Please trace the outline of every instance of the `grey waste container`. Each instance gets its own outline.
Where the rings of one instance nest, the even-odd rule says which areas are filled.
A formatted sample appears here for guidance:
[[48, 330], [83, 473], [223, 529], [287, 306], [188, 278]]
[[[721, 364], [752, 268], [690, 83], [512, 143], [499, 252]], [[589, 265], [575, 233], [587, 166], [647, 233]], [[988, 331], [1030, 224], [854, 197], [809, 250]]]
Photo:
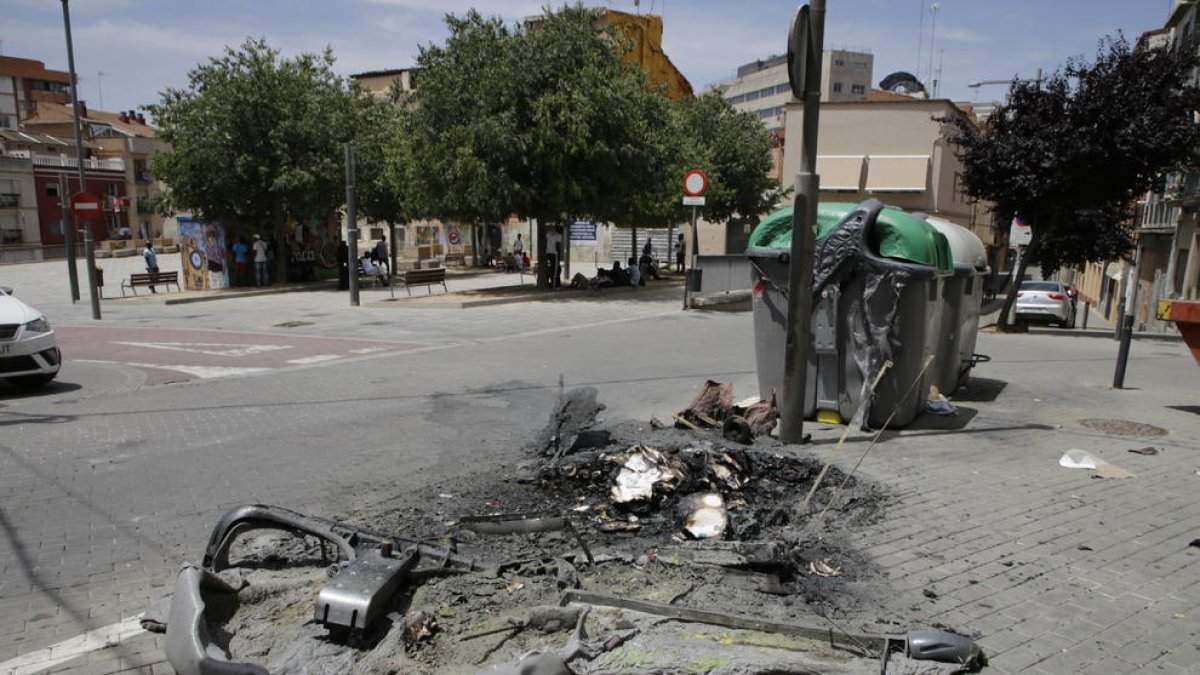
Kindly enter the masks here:
[[950, 221], [935, 217], [927, 217], [926, 221], [947, 238], [954, 263], [954, 274], [946, 281], [944, 314], [940, 329], [934, 382], [944, 394], [950, 395], [966, 381], [974, 361], [974, 352], [977, 338], [984, 283], [989, 272], [986, 249], [981, 240], [971, 231]]
[[[872, 200], [860, 204], [821, 204], [818, 216], [818, 250], [814, 273], [813, 343], [808, 351], [804, 415], [821, 419], [836, 413], [836, 421], [848, 421], [859, 411], [866, 385], [887, 358], [894, 364], [877, 387], [864, 421], [867, 426], [877, 427], [889, 420], [892, 426], [906, 426], [924, 409], [929, 373], [923, 370], [925, 359], [935, 349], [942, 310], [942, 279], [950, 272], [949, 251], [944, 238], [924, 222]], [[782, 394], [787, 321], [787, 292], [790, 275], [790, 256], [783, 237], [770, 238], [756, 229], [747, 252], [754, 275], [753, 307], [756, 355], [760, 395]], [[882, 255], [880, 251], [927, 260], [932, 264], [920, 264]], [[760, 229], [772, 222], [774, 215], [759, 225]]]

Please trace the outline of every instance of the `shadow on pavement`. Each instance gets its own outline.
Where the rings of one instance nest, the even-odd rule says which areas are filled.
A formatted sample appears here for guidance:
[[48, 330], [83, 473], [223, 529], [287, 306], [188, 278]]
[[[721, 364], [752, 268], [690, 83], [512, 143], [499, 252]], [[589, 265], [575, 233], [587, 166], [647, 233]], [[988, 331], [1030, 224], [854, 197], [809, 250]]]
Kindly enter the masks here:
[[1004, 381], [974, 376], [968, 379], [966, 384], [962, 386], [950, 397], [953, 403], [957, 404], [961, 402], [994, 402], [1006, 387], [1008, 383]]
[[52, 395], [77, 391], [83, 388], [81, 384], [70, 382], [62, 382], [56, 380], [42, 387], [35, 389], [25, 389], [5, 383], [0, 383], [0, 401], [7, 400], [19, 400], [34, 399]]
[[1167, 408], [1187, 413], [1190, 413], [1200, 415], [1200, 405], [1179, 405], [1177, 406], [1166, 406]]
[[57, 424], [73, 422], [78, 420], [77, 416], [67, 415], [59, 415], [19, 413], [0, 410], [0, 427], [15, 425], [32, 424]]

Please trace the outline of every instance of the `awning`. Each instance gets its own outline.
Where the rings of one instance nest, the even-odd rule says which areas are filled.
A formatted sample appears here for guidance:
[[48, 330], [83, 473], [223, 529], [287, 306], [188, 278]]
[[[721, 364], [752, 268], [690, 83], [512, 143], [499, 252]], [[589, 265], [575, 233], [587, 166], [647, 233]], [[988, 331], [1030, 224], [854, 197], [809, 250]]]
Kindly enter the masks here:
[[865, 155], [839, 155], [837, 156], [818, 156], [816, 169], [820, 177], [820, 189], [828, 191], [846, 191], [857, 192], [861, 190], [862, 182], [862, 171]]
[[868, 161], [867, 181], [866, 190], [873, 192], [917, 192], [927, 190], [930, 155], [871, 155]]

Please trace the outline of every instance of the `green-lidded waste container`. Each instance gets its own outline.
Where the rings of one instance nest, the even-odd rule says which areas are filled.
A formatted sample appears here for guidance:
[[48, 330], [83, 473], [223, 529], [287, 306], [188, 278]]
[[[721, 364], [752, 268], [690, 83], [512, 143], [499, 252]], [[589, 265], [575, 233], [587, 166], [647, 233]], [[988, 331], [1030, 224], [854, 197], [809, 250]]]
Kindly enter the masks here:
[[[946, 238], [924, 221], [871, 199], [861, 204], [827, 203], [819, 204], [814, 263], [813, 343], [808, 355], [804, 416], [836, 417], [849, 422], [860, 409], [867, 386], [887, 359], [894, 363], [876, 389], [862, 422], [867, 426], [905, 426], [924, 409], [931, 367], [923, 370], [925, 358], [935, 350], [941, 313], [943, 279], [952, 273], [952, 260]], [[747, 251], [755, 276], [753, 303], [758, 377], [761, 395], [782, 394], [787, 324], [787, 296], [790, 272], [791, 209], [784, 209], [763, 220], [751, 235]]]
[[945, 281], [945, 305], [937, 352], [935, 383], [944, 394], [949, 395], [966, 382], [973, 364], [982, 302], [984, 281], [989, 272], [986, 249], [979, 237], [966, 228], [948, 220], [931, 216], [924, 219], [947, 238], [954, 263], [954, 274]]

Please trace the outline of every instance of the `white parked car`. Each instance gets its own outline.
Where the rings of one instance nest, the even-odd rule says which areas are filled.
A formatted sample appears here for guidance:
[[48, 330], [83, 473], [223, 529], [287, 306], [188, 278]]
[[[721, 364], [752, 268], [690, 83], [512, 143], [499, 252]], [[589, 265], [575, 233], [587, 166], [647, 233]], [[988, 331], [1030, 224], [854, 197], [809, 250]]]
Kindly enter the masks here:
[[1054, 281], [1023, 281], [1020, 285], [1015, 303], [1015, 315], [1018, 321], [1055, 323], [1065, 328], [1073, 328], [1075, 324], [1075, 305], [1073, 295], [1062, 283]]
[[55, 335], [48, 321], [43, 314], [12, 296], [12, 289], [0, 286], [0, 378], [21, 388], [35, 388], [45, 385], [55, 378], [61, 367], [61, 353], [57, 346]]

